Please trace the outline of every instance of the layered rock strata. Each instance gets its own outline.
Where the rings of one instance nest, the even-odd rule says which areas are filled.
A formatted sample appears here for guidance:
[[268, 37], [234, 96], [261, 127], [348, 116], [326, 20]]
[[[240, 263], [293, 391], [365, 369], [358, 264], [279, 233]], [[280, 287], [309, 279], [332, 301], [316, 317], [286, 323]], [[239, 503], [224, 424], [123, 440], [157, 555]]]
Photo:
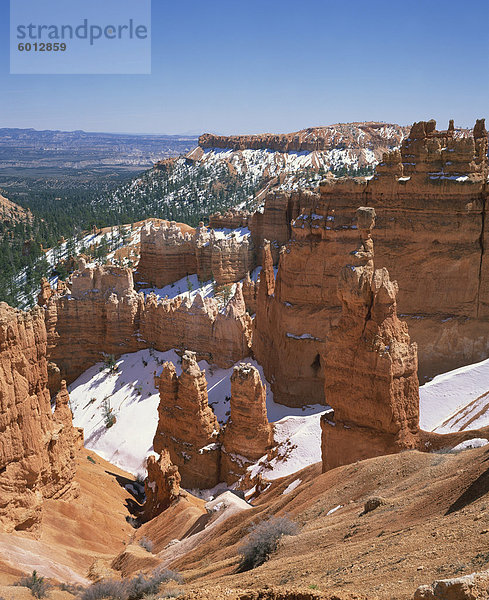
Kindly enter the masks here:
[[177, 467], [171, 461], [169, 451], [164, 447], [158, 460], [155, 456], [148, 457], [147, 464], [147, 477], [145, 481], [145, 492], [146, 498], [144, 506], [144, 516], [145, 520], [150, 520], [162, 512], [178, 499], [181, 494], [180, 486], [181, 478]]
[[391, 281], [387, 269], [374, 269], [374, 252], [371, 232], [375, 219], [375, 211], [371, 208], [360, 208], [357, 212], [358, 227], [361, 239], [359, 247], [350, 256], [350, 262], [341, 270], [338, 285], [338, 295], [343, 309], [338, 324], [330, 330], [323, 357], [326, 402], [334, 408], [334, 422], [329, 421], [327, 413], [322, 422], [323, 469], [327, 470], [357, 460], [416, 447], [419, 428], [419, 388], [417, 376], [417, 347], [410, 339], [406, 324], [398, 320], [396, 308], [397, 283]]
[[216, 417], [208, 404], [207, 387], [205, 372], [200, 370], [195, 353], [188, 351], [182, 355], [182, 374], [177, 376], [175, 366], [168, 362], [163, 365], [163, 370], [159, 378], [160, 403], [158, 408], [159, 420], [153, 444], [156, 453], [162, 453], [168, 450], [171, 461], [177, 466], [181, 476], [182, 485], [187, 488], [211, 488], [219, 482], [220, 467], [219, 424]]
[[[207, 383], [204, 371], [199, 368], [195, 353], [187, 351], [182, 356], [182, 374], [178, 376], [175, 366], [168, 362], [164, 364], [161, 376], [154, 378], [160, 392], [159, 420], [153, 443], [155, 451], [163, 454], [178, 468], [183, 486], [187, 488], [211, 488], [223, 480], [230, 484], [236, 482], [245, 472], [248, 466], [266, 454], [273, 444], [273, 427], [267, 421], [266, 392], [257, 369], [250, 364], [242, 363], [234, 368], [231, 381], [230, 417], [223, 431], [208, 403]], [[162, 477], [158, 472], [159, 466], [151, 464], [151, 468], [155, 470], [155, 476], [148, 477], [149, 482]], [[173, 471], [165, 457], [163, 471], [173, 476]]]
[[146, 224], [141, 231], [141, 256], [135, 277], [141, 286], [160, 288], [191, 274], [197, 274], [202, 282], [213, 278], [218, 285], [225, 285], [241, 280], [254, 265], [254, 256], [251, 241], [246, 237], [239, 239], [232, 234], [228, 236], [220, 235], [200, 223], [195, 233], [187, 232], [183, 234], [178, 226], [173, 222], [167, 225], [163, 223], [159, 228], [150, 223]]
[[72, 425], [67, 392], [64, 385], [56, 398], [56, 407], [53, 415], [51, 409], [46, 352], [47, 340], [43, 311], [38, 307], [26, 313], [14, 309], [0, 302], [0, 392], [1, 410], [0, 445], [0, 526], [4, 531], [37, 529], [42, 518], [42, 503], [44, 498], [72, 498], [76, 493], [76, 486], [72, 483], [75, 472], [75, 443], [76, 435]]
[[335, 148], [368, 149], [375, 152], [384, 151], [390, 146], [398, 146], [408, 130], [398, 125], [374, 122], [358, 123], [338, 124], [320, 127], [314, 127], [287, 134], [273, 134], [226, 136], [205, 133], [199, 137], [199, 146], [204, 149], [211, 148], [217, 148], [237, 150], [253, 149], [257, 150], [262, 149], [272, 150], [280, 152], [307, 152], [331, 150]]
[[198, 293], [193, 301], [180, 297], [170, 300], [161, 300], [152, 294], [146, 297], [134, 290], [131, 270], [113, 266], [85, 267], [81, 269], [73, 274], [71, 294], [67, 289], [50, 297], [45, 310], [48, 344], [49, 359], [59, 367], [58, 380], [63, 377], [70, 383], [90, 366], [104, 359], [104, 354], [116, 356], [151, 346], [161, 351], [192, 348], [198, 356], [222, 367], [228, 367], [250, 354], [252, 321], [246, 310], [241, 284], [237, 284], [234, 294], [223, 308], [215, 298], [202, 298]]
[[327, 178], [321, 183], [320, 191], [292, 222], [290, 240], [280, 254], [277, 279], [272, 294], [263, 294], [257, 304], [256, 336], [253, 350], [272, 386], [276, 400], [293, 406], [325, 401], [321, 360], [331, 326], [337, 323], [341, 311], [336, 292], [336, 281], [346, 250], [354, 245], [357, 232], [352, 216], [357, 206], [368, 205], [377, 209], [376, 258], [399, 283], [398, 312], [409, 324], [411, 337], [418, 343], [419, 375], [420, 379], [489, 357], [489, 270], [485, 249], [489, 242], [486, 221], [487, 201], [487, 137], [483, 121], [479, 121], [471, 134], [450, 128], [437, 132], [434, 121], [414, 124], [408, 137], [403, 141], [400, 149], [385, 155], [373, 178]]
[[489, 437], [489, 427], [444, 435], [421, 431], [419, 427], [419, 385], [417, 375], [417, 344], [411, 341], [406, 323], [398, 320], [396, 299], [398, 289], [397, 282], [391, 281], [387, 269], [374, 269], [374, 249], [371, 233], [375, 219], [375, 209], [361, 206], [357, 211], [357, 221], [361, 244], [350, 255], [349, 263], [341, 269], [338, 282], [338, 295], [342, 308], [341, 316], [337, 324], [330, 329], [323, 357], [326, 401], [334, 409], [334, 416], [329, 411], [321, 417], [323, 471], [364, 459], [411, 449], [425, 451], [454, 446], [468, 439]]
[[242, 363], [234, 368], [231, 381], [230, 417], [222, 437], [222, 448], [221, 471], [228, 484], [232, 484], [242, 476], [249, 465], [255, 462], [267, 453], [273, 443], [273, 429], [267, 418], [266, 395], [266, 390], [261, 381], [258, 370], [250, 364]]

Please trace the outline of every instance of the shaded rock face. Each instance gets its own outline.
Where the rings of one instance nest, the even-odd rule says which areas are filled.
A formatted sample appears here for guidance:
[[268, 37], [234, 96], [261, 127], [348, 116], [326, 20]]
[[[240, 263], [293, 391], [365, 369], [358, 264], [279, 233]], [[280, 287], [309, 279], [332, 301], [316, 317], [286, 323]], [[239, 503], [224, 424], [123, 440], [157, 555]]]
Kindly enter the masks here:
[[186, 351], [182, 357], [182, 374], [177, 376], [175, 366], [167, 361], [159, 378], [160, 403], [158, 408], [159, 420], [153, 444], [155, 452], [162, 453], [167, 449], [172, 462], [177, 466], [181, 476], [182, 485], [186, 488], [211, 488], [219, 482], [220, 464], [220, 447], [218, 442], [219, 424], [216, 417], [208, 404], [207, 384], [204, 372], [200, 370], [194, 352]]
[[167, 225], [163, 223], [158, 228], [148, 222], [141, 232], [141, 256], [135, 276], [142, 287], [163, 287], [191, 274], [197, 274], [200, 280], [205, 281], [213, 278], [218, 285], [225, 285], [241, 280], [254, 264], [253, 246], [245, 239], [240, 241], [236, 238], [219, 239], [213, 230], [206, 228], [202, 222], [194, 233], [189, 232], [183, 233], [174, 221]]
[[155, 456], [148, 457], [147, 464], [147, 477], [145, 483], [145, 490], [146, 500], [144, 506], [144, 516], [145, 520], [150, 520], [167, 508], [181, 495], [180, 486], [181, 478], [177, 467], [171, 462], [169, 451], [164, 448], [158, 460]]
[[391, 281], [385, 268], [375, 270], [373, 242], [370, 233], [375, 221], [375, 209], [363, 207], [357, 210], [358, 229], [361, 237], [360, 245], [350, 256], [350, 262], [340, 272], [338, 290], [342, 311], [338, 324], [330, 330], [323, 357], [326, 401], [334, 410], [334, 421], [330, 421], [326, 412], [321, 421], [323, 465], [323, 471], [358, 460], [418, 447], [419, 426], [419, 388], [417, 374], [417, 347], [410, 339], [406, 324], [398, 320], [396, 306], [397, 283]]
[[321, 183], [319, 195], [310, 197], [310, 203], [302, 202], [302, 211], [291, 223], [290, 241], [279, 255], [279, 265], [273, 294], [263, 295], [256, 308], [257, 320], [252, 351], [263, 366], [277, 401], [294, 406], [315, 402], [324, 403], [324, 377], [321, 363], [330, 329], [339, 319], [341, 308], [337, 295], [337, 277], [348, 251], [355, 245], [358, 233], [352, 216], [358, 206], [371, 206], [377, 210], [376, 239], [376, 261], [387, 268], [401, 288], [397, 297], [398, 312], [408, 324], [411, 337], [418, 345], [419, 375], [421, 379], [487, 358], [489, 354], [489, 266], [486, 249], [489, 244], [487, 190], [487, 141], [483, 122], [478, 122], [472, 133], [453, 130], [437, 131], [431, 122], [414, 125], [410, 134], [403, 142], [400, 149], [385, 155], [373, 178], [328, 178]]
[[198, 356], [222, 367], [228, 367], [250, 354], [252, 320], [246, 311], [241, 284], [237, 284], [234, 295], [223, 310], [216, 300], [196, 296], [192, 303], [187, 299], [160, 300], [154, 295], [145, 296], [135, 293], [131, 270], [112, 266], [91, 268], [84, 268], [73, 275], [71, 293], [67, 288], [52, 294], [48, 301], [45, 312], [49, 359], [59, 367], [59, 374], [53, 371], [52, 382], [64, 378], [70, 383], [88, 368], [102, 359], [104, 354], [118, 355], [151, 346], [160, 351], [191, 348], [197, 352]]
[[222, 449], [221, 470], [228, 484], [234, 483], [245, 472], [247, 467], [267, 453], [273, 443], [273, 429], [267, 418], [266, 397], [266, 390], [261, 381], [258, 370], [250, 364], [242, 363], [234, 368], [231, 381], [230, 418], [223, 433]]
[[72, 483], [75, 472], [75, 445], [76, 433], [72, 426], [66, 386], [62, 387], [56, 398], [56, 408], [53, 415], [51, 410], [46, 353], [47, 339], [43, 311], [39, 307], [25, 313], [0, 302], [0, 391], [1, 413], [0, 442], [0, 528], [6, 531], [36, 529], [41, 522], [43, 498], [60, 498], [69, 499], [76, 495], [76, 486]]

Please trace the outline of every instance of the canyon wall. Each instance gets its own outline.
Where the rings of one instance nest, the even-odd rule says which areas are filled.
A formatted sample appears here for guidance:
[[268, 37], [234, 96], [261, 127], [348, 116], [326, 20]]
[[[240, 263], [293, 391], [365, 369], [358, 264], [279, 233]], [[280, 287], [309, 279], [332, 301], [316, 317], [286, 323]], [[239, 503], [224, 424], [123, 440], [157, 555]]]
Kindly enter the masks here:
[[374, 269], [374, 244], [370, 234], [375, 222], [375, 209], [361, 206], [357, 211], [357, 225], [361, 240], [356, 250], [350, 253], [347, 263], [339, 273], [337, 291], [341, 306], [341, 315], [337, 324], [331, 327], [323, 357], [326, 401], [334, 410], [323, 413], [320, 421], [322, 433], [321, 443], [323, 471], [369, 458], [414, 449], [425, 452], [451, 448], [470, 439], [489, 439], [489, 427], [444, 434], [422, 431], [419, 425], [419, 386], [417, 374], [417, 345], [410, 339], [407, 324], [398, 318], [396, 298], [399, 290], [397, 282], [391, 280], [386, 268]]
[[319, 195], [311, 197], [311, 203], [291, 222], [291, 239], [280, 253], [277, 280], [271, 283], [273, 272], [268, 269], [268, 292], [258, 295], [253, 350], [272, 386], [277, 401], [292, 405], [300, 405], [324, 401], [324, 382], [322, 358], [331, 326], [338, 322], [340, 307], [336, 293], [336, 282], [345, 254], [355, 243], [357, 232], [353, 217], [357, 206], [373, 206], [378, 214], [376, 234], [376, 260], [378, 265], [385, 266], [399, 283], [400, 292], [397, 300], [399, 313], [408, 323], [412, 339], [418, 343], [419, 373], [420, 379], [486, 358], [489, 354], [489, 267], [485, 249], [489, 241], [486, 224], [487, 172], [487, 137], [483, 121], [479, 121], [471, 134], [455, 131], [452, 126], [446, 131], [437, 131], [433, 122], [415, 124], [399, 150], [386, 154], [373, 178], [327, 178], [321, 183]]
[[70, 499], [76, 495], [76, 487], [73, 483], [77, 434], [72, 426], [66, 386], [62, 387], [56, 399], [56, 408], [53, 416], [48, 387], [47, 338], [43, 310], [37, 307], [29, 312], [22, 312], [0, 302], [0, 391], [1, 413], [0, 442], [0, 526], [4, 531], [37, 529], [42, 518], [42, 503], [44, 498], [59, 498]]
[[198, 293], [191, 302], [188, 297], [169, 300], [159, 300], [153, 293], [145, 297], [134, 290], [131, 269], [111, 266], [85, 267], [81, 269], [73, 274], [71, 289], [50, 295], [45, 310], [49, 360], [60, 368], [59, 378], [64, 378], [70, 383], [88, 368], [108, 355], [117, 356], [151, 346], [160, 351], [193, 349], [199, 357], [219, 366], [226, 367], [249, 355], [251, 344], [251, 319], [246, 311], [241, 284], [236, 284], [236, 291], [224, 307], [214, 298], [202, 298]]
[[207, 228], [201, 222], [194, 233], [189, 232], [183, 233], [173, 221], [170, 225], [162, 224], [157, 228], [149, 222], [141, 231], [141, 255], [135, 276], [139, 286], [161, 288], [192, 274], [197, 274], [200, 281], [214, 279], [217, 285], [226, 285], [241, 280], [254, 266], [254, 258], [253, 247], [247, 236], [239, 238], [232, 234], [226, 235]]

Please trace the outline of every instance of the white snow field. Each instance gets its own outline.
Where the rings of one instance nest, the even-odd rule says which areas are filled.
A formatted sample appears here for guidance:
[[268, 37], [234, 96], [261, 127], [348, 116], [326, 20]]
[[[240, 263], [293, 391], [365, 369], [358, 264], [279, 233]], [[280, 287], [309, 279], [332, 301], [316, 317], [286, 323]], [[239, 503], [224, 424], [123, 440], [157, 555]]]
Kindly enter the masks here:
[[[169, 360], [176, 364], [177, 374], [181, 373], [180, 359], [175, 351], [160, 352], [147, 350], [123, 355], [117, 362], [117, 370], [111, 374], [102, 362], [90, 368], [69, 387], [71, 404], [74, 416], [74, 424], [85, 429], [85, 446], [112, 463], [134, 474], [145, 474], [145, 458], [153, 452], [152, 443], [157, 426], [159, 395], [154, 383], [154, 373], [160, 374], [162, 362]], [[489, 359], [438, 376], [420, 388], [421, 425], [423, 429], [445, 433], [489, 425]], [[301, 408], [291, 408], [275, 403], [268, 383], [265, 379], [261, 366], [253, 360], [246, 360], [259, 369], [262, 380], [267, 385], [267, 408], [269, 421], [274, 423], [274, 439], [278, 446], [278, 455], [269, 462], [265, 456], [249, 469], [252, 476], [261, 474], [263, 478], [271, 481], [294, 473], [321, 460], [321, 442], [320, 415], [329, 407], [318, 405]], [[209, 403], [221, 424], [225, 423], [229, 415], [230, 379], [233, 369], [219, 369], [202, 360], [198, 365], [205, 370], [208, 386]], [[106, 429], [103, 412], [104, 401], [109, 403], [116, 420], [112, 427]], [[469, 445], [482, 445], [486, 440], [473, 440]]]
[[420, 387], [421, 427], [426, 430], [442, 433], [480, 428], [489, 425], [489, 359], [477, 363], [465, 366], [437, 376], [431, 381]]

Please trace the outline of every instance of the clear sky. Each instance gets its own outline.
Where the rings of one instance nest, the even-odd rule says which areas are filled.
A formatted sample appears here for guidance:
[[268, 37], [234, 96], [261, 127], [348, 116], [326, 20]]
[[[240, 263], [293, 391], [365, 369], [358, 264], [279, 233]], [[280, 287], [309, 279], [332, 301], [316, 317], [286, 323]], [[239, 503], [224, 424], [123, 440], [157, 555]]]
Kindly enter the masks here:
[[489, 117], [489, 0], [185, 0], [152, 0], [152, 75], [9, 75], [9, 1], [0, 0], [0, 127], [147, 133], [196, 133], [208, 131], [226, 134], [294, 131], [305, 127], [350, 121], [379, 120], [408, 124], [415, 120], [435, 118], [443, 129], [452, 116], [457, 125], [470, 126], [477, 117]]

